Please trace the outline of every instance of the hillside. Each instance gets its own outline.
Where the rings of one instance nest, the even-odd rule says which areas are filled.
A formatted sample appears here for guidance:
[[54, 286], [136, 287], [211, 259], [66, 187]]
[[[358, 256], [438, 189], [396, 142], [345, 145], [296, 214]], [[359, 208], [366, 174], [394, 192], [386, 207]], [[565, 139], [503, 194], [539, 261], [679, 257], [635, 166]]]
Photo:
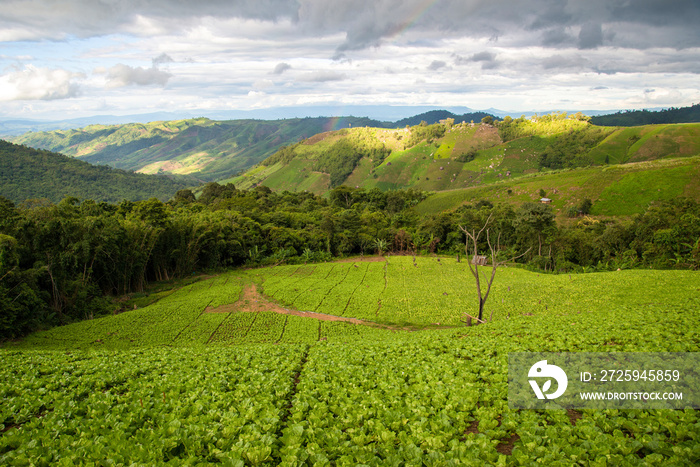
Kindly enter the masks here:
[[682, 369], [683, 378], [671, 387], [639, 381], [633, 390], [671, 390], [684, 393], [682, 401], [658, 401], [658, 407], [677, 410], [651, 410], [648, 401], [581, 403], [578, 391], [621, 391], [611, 382], [583, 384], [568, 371], [568, 392], [539, 411], [511, 407], [513, 372], [508, 366], [515, 352], [548, 352], [526, 355], [561, 365], [562, 352], [646, 352], [646, 359], [656, 358], [652, 352], [687, 352], [688, 358], [700, 349], [695, 273], [690, 271], [626, 271], [572, 275], [543, 275], [511, 267], [499, 274], [489, 303], [495, 319], [487, 324], [468, 328], [460, 322], [461, 310], [471, 310], [474, 303], [463, 284], [471, 278], [466, 265], [447, 257], [389, 257], [374, 261], [339, 262], [233, 271], [159, 294], [160, 300], [143, 308], [40, 332], [0, 350], [0, 392], [6, 402], [1, 413], [0, 462], [6, 465], [31, 464], [47, 459], [70, 465], [102, 461], [107, 445], [110, 457], [117, 464], [218, 463], [225, 465], [532, 465], [598, 465], [601, 460], [617, 465], [695, 465], [700, 459], [697, 444], [700, 427], [695, 388], [697, 365]]
[[73, 158], [43, 150], [37, 150], [0, 140], [0, 195], [15, 202], [20, 202], [28, 199], [45, 198], [52, 202], [56, 203], [66, 197], [73, 197], [115, 203], [126, 199], [133, 201], [155, 198], [169, 200], [177, 191], [185, 188], [195, 181], [184, 177], [172, 177], [138, 174], [105, 166], [96, 166]]
[[[601, 213], [638, 212], [651, 200], [683, 195], [698, 198], [700, 193], [697, 185], [700, 149], [700, 124], [654, 125], [627, 128], [594, 126], [582, 119], [554, 115], [527, 119], [506, 119], [495, 126], [481, 124], [431, 125], [397, 129], [371, 128], [354, 128], [320, 134], [294, 145], [285, 148], [241, 176], [230, 179], [235, 185], [244, 188], [263, 184], [275, 190], [305, 190], [321, 193], [343, 184], [351, 187], [387, 190], [412, 188], [445, 193], [435, 195], [422, 204], [431, 206], [436, 199], [456, 201], [440, 205], [455, 208], [457, 199], [487, 198], [494, 202], [498, 199], [521, 203], [539, 199], [539, 189], [545, 189], [561, 212], [584, 196], [601, 202], [596, 209]], [[644, 197], [635, 187], [638, 183], [649, 187]], [[622, 202], [613, 196], [623, 196]], [[605, 203], [618, 205], [605, 207]]]
[[15, 143], [52, 151], [75, 157], [90, 163], [150, 174], [160, 173], [189, 175], [203, 181], [212, 181], [230, 177], [242, 170], [249, 168], [272, 154], [280, 147], [328, 130], [351, 126], [380, 125], [383, 123], [364, 118], [344, 117], [340, 118], [310, 118], [269, 121], [247, 120], [214, 121], [205, 118], [116, 125], [92, 125], [81, 129], [26, 133], [11, 139]]
[[493, 115], [482, 111], [466, 113], [464, 114], [458, 115], [446, 110], [433, 110], [396, 121], [392, 126], [399, 128], [418, 125], [422, 122], [426, 122], [428, 124], [434, 124], [447, 119], [452, 118], [456, 123], [467, 122], [479, 122], [485, 117], [489, 116], [495, 119], [497, 118]]
[[700, 103], [689, 107], [673, 108], [657, 111], [642, 110], [626, 111], [617, 112], [617, 113], [592, 117], [591, 122], [596, 125], [617, 126], [634, 126], [654, 124], [685, 123], [700, 122]]

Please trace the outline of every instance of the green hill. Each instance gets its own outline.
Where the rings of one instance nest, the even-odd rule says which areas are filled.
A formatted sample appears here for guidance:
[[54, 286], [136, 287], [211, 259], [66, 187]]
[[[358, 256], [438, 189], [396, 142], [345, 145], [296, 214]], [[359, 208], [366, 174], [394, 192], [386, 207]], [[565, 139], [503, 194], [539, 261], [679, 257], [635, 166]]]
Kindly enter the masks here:
[[353, 128], [320, 134], [281, 150], [244, 174], [228, 180], [243, 188], [264, 185], [276, 190], [306, 190], [321, 194], [342, 184], [352, 187], [387, 190], [413, 188], [437, 192], [421, 204], [420, 212], [427, 213], [458, 206], [462, 201], [484, 199], [506, 201], [514, 204], [540, 199], [539, 190], [544, 190], [561, 214], [587, 197], [597, 203], [593, 213], [613, 215], [641, 212], [650, 201], [684, 195], [698, 199], [700, 195], [698, 183], [700, 147], [700, 124], [649, 125], [629, 128], [593, 126], [581, 116], [568, 117], [558, 114], [524, 119], [506, 119], [495, 126], [483, 124], [438, 124], [398, 129], [372, 128]]
[[161, 173], [191, 175], [203, 181], [212, 181], [229, 177], [254, 165], [273, 153], [280, 147], [333, 128], [363, 125], [381, 125], [381, 122], [364, 118], [342, 117], [338, 118], [308, 118], [271, 121], [249, 120], [214, 121], [204, 118], [172, 121], [115, 125], [92, 125], [81, 129], [26, 133], [10, 140], [16, 143], [73, 156], [94, 164], [103, 164], [118, 168], [150, 174]]
[[[0, 350], [0, 389], [4, 402], [0, 417], [0, 462], [6, 465], [101, 463], [106, 455], [116, 464], [316, 465], [622, 465], [695, 465], [700, 459], [697, 442], [700, 426], [695, 389], [697, 367], [682, 368], [682, 379], [671, 388], [683, 394], [683, 401], [659, 402], [665, 410], [650, 410], [644, 401], [630, 402], [635, 409], [621, 408], [619, 401], [593, 408], [569, 407], [561, 399], [548, 402], [546, 411], [510, 407], [511, 356], [516, 352], [547, 352], [560, 365], [558, 352], [643, 352], [652, 360], [656, 352], [682, 352], [690, 359], [700, 348], [696, 272], [635, 270], [593, 274], [545, 275], [513, 268], [499, 272], [489, 303], [495, 319], [489, 324], [466, 328], [460, 321], [462, 311], [474, 310], [474, 298], [464, 284], [473, 281], [465, 263], [444, 257], [390, 257], [378, 262], [357, 261], [233, 271], [162, 294], [159, 301], [143, 308], [40, 332]], [[620, 391], [615, 383], [584, 387], [569, 373], [570, 400], [581, 390]]]
[[45, 198], [56, 204], [65, 197], [71, 197], [116, 203], [125, 199], [133, 201], [153, 198], [168, 200], [179, 190], [191, 185], [194, 181], [185, 177], [172, 177], [138, 174], [103, 166], [96, 166], [73, 158], [43, 150], [38, 150], [0, 140], [0, 195], [13, 201], [18, 202], [35, 198]]
[[654, 124], [685, 123], [696, 122], [700, 122], [700, 104], [696, 104], [689, 107], [673, 108], [657, 111], [641, 110], [629, 111], [623, 111], [612, 114], [596, 116], [591, 119], [591, 122], [597, 125], [620, 126], [634, 126]]

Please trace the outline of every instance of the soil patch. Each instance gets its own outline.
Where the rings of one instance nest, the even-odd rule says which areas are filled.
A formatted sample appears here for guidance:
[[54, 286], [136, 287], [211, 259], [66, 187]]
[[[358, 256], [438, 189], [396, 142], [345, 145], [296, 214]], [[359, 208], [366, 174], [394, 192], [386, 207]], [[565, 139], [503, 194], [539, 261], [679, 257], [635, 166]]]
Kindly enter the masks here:
[[581, 412], [576, 410], [571, 409], [567, 409], [567, 414], [570, 420], [571, 424], [575, 426], [578, 420], [580, 420], [583, 416]]
[[384, 326], [354, 318], [344, 317], [308, 311], [301, 311], [283, 307], [260, 294], [255, 283], [251, 283], [244, 288], [238, 301], [234, 303], [217, 307], [207, 307], [204, 312], [211, 313], [250, 312], [270, 311], [282, 314], [313, 318], [324, 321], [342, 321], [357, 324], [386, 327], [388, 329], [392, 329], [388, 326]]
[[357, 262], [383, 262], [387, 261], [386, 257], [382, 256], [363, 256], [359, 257], [354, 257], [346, 258], [335, 261], [340, 263]]
[[501, 440], [501, 441], [496, 448], [497, 452], [506, 455], [511, 455], [515, 444], [521, 438], [516, 434], [512, 434], [509, 438]]

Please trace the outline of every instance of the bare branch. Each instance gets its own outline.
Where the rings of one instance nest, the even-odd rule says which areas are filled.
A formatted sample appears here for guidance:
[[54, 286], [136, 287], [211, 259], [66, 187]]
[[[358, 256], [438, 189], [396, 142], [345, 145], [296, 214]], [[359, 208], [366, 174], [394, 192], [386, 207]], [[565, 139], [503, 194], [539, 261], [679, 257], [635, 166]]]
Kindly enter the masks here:
[[[465, 315], [470, 318], [479, 322], [483, 324], [486, 324], [486, 322], [465, 312], [463, 312], [463, 315]], [[461, 322], [467, 322], [465, 321], [461, 320], [463, 321]]]
[[502, 261], [498, 263], [499, 266], [515, 260], [527, 254], [532, 248], [532, 247], [529, 248], [523, 253], [519, 255], [512, 257], [506, 260]]

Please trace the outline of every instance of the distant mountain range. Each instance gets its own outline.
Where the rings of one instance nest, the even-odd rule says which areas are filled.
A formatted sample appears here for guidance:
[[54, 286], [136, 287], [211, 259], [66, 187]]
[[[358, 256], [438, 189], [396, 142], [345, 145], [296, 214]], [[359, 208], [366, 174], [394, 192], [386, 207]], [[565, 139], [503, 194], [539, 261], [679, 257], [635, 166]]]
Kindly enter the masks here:
[[148, 174], [175, 174], [192, 176], [202, 182], [219, 180], [230, 177], [260, 162], [284, 146], [323, 132], [357, 126], [383, 126], [384, 123], [366, 118], [341, 117], [337, 118], [308, 118], [265, 121], [261, 120], [239, 120], [215, 121], [204, 118], [117, 125], [92, 125], [79, 129], [33, 132], [10, 138], [12, 142], [39, 149], [44, 149], [79, 158], [85, 161]]
[[384, 122], [367, 118], [351, 117], [324, 117], [276, 120], [234, 120], [216, 121], [205, 118], [112, 125], [91, 125], [78, 129], [31, 132], [8, 138], [12, 142], [76, 157], [91, 163], [108, 165], [117, 168], [151, 174], [173, 174], [190, 175], [202, 181], [213, 181], [229, 178], [255, 165], [271, 155], [281, 147], [327, 131], [362, 126], [389, 128], [412, 126], [424, 121], [430, 125], [451, 117], [457, 122], [474, 120], [478, 122], [488, 114], [483, 112], [456, 114], [445, 110], [428, 112], [394, 122]]
[[[329, 188], [326, 182], [304, 188], [309, 181], [294, 185], [301, 171], [307, 171], [305, 175], [317, 178], [324, 173], [324, 168], [313, 164], [296, 167], [299, 159], [287, 169], [279, 171], [274, 175], [267, 169], [263, 170], [258, 165], [283, 147], [302, 141], [324, 141], [329, 132], [360, 127], [404, 130], [424, 122], [429, 125], [452, 118], [455, 123], [478, 123], [486, 116], [498, 117], [495, 113], [483, 112], [455, 113], [445, 109], [429, 111], [391, 122], [359, 117], [314, 117], [276, 120], [233, 120], [217, 121], [204, 118], [109, 125], [90, 125], [77, 129], [31, 132], [9, 138], [14, 143], [67, 155], [92, 163], [147, 174], [168, 174], [188, 177], [178, 181], [176, 186], [194, 186], [211, 181], [235, 180], [244, 184], [265, 183], [281, 189], [311, 189], [318, 192]], [[645, 160], [644, 151], [661, 152], [654, 157], [671, 157], [697, 154], [694, 144], [697, 139], [694, 129], [688, 129], [682, 141], [671, 137], [672, 130], [648, 130], [631, 132], [628, 140], [614, 139], [615, 144], [594, 154], [603, 163], [603, 152], [608, 151], [611, 163], [633, 156], [617, 154], [621, 148], [643, 154], [637, 160]], [[374, 186], [383, 189], [415, 186], [422, 189], [443, 190], [452, 188], [448, 181], [459, 177], [453, 173], [451, 177], [435, 174], [403, 181], [404, 174], [394, 173], [399, 165], [405, 163], [397, 160], [391, 169], [365, 167], [368, 172], [347, 181], [353, 185]], [[700, 112], [700, 105], [691, 107], [654, 112], [650, 111], [628, 112], [593, 118], [592, 123], [605, 122], [608, 118], [620, 126], [642, 119], [661, 122], [695, 119]], [[434, 153], [444, 157], [461, 157], [470, 150], [483, 150], [497, 146], [500, 136], [492, 129], [493, 142], [488, 138], [488, 148], [480, 142], [485, 133], [471, 140], [455, 141], [453, 146], [428, 147], [419, 157], [433, 159]], [[523, 152], [529, 151], [530, 159], [521, 161], [517, 168], [506, 167], [514, 176], [520, 168], [536, 171], [538, 167], [534, 160], [541, 153], [522, 147]], [[665, 142], [663, 147], [640, 147], [642, 134], [655, 133], [657, 142]], [[390, 149], [397, 151], [404, 147], [403, 133], [392, 134], [390, 138], [401, 142]], [[380, 139], [367, 146], [366, 151], [383, 150]], [[555, 147], [551, 156], [556, 159], [562, 150]], [[173, 190], [157, 191], [157, 196], [164, 197]], [[578, 148], [579, 153], [584, 156], [590, 148]], [[559, 145], [579, 144], [565, 139]], [[481, 173], [472, 178], [470, 183], [483, 178]], [[362, 167], [364, 156], [356, 161]], [[335, 172], [334, 180], [338, 180], [342, 176]], [[245, 172], [246, 178], [236, 178]], [[364, 179], [371, 175], [373, 180]]]
[[[161, 112], [118, 116], [114, 115], [98, 115], [71, 119], [51, 120], [0, 118], [0, 137], [16, 136], [28, 132], [76, 129], [95, 124], [108, 125], [189, 119], [205, 117], [214, 120], [234, 120], [239, 119], [274, 120], [304, 118], [330, 117], [343, 115], [361, 117], [393, 124], [416, 115], [438, 110], [460, 115], [472, 113], [485, 113], [501, 118], [507, 115], [518, 117], [522, 115], [529, 117], [538, 112], [526, 111], [506, 111], [492, 108], [477, 110], [462, 106], [448, 107], [418, 106], [364, 105], [347, 105], [338, 103], [318, 106], [295, 106], [250, 110], [212, 110], [206, 109], [186, 111]], [[590, 116], [609, 114], [616, 111], [586, 110], [579, 111]], [[567, 110], [571, 114], [579, 110]]]

